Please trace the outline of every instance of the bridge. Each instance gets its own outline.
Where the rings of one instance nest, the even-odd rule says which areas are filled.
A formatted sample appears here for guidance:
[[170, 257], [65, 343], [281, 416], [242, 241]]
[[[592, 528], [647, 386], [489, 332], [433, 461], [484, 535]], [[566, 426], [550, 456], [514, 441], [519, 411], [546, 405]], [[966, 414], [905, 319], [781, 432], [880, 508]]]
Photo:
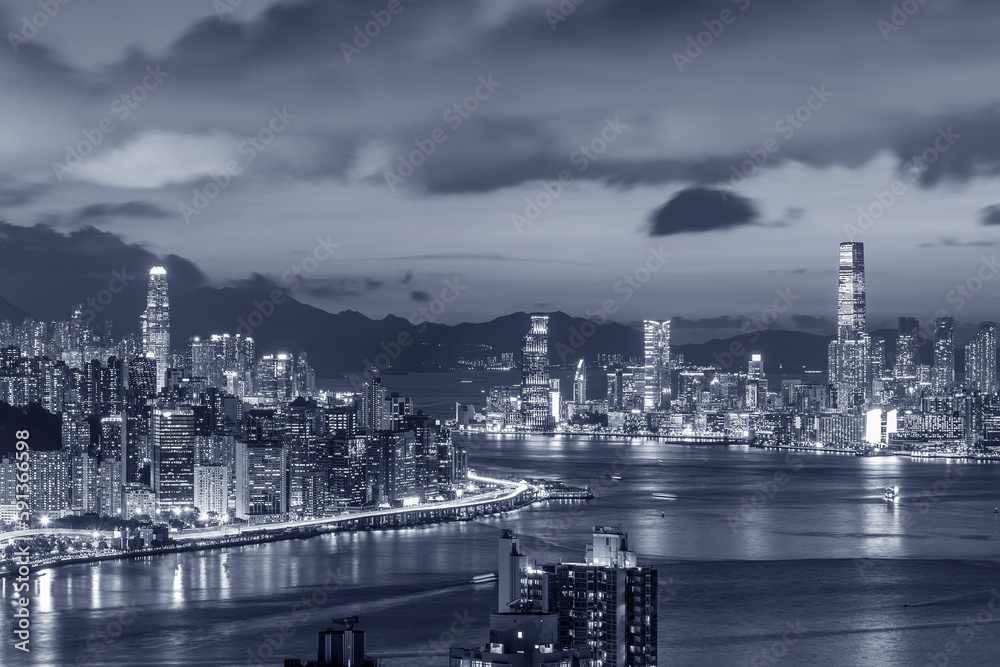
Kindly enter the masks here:
[[[515, 482], [478, 475], [470, 471], [468, 475], [469, 480], [491, 485], [508, 487], [507, 490], [465, 497], [443, 502], [404, 508], [366, 511], [308, 520], [297, 520], [254, 525], [229, 525], [179, 531], [170, 535], [174, 542], [181, 544], [212, 540], [236, 540], [272, 536], [285, 532], [302, 533], [401, 527], [448, 520], [469, 520], [522, 507], [548, 496], [542, 488], [524, 481]], [[0, 548], [15, 541], [42, 536], [57, 536], [80, 540], [111, 539], [114, 531], [98, 531], [79, 529], [49, 528], [37, 528], [25, 530], [0, 533]]]

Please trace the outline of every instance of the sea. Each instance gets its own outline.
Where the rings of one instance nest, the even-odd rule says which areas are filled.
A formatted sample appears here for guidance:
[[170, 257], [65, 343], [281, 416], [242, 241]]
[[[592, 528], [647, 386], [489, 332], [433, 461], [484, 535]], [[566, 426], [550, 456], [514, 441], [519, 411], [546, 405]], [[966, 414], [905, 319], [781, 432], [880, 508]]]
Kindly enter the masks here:
[[[476, 471], [526, 477], [543, 477], [591, 487], [596, 498], [585, 502], [549, 501], [497, 516], [472, 521], [393, 530], [337, 534], [258, 545], [53, 568], [33, 573], [30, 654], [15, 650], [11, 616], [15, 595], [11, 580], [0, 583], [5, 600], [0, 665], [282, 665], [285, 658], [315, 659], [316, 635], [336, 618], [360, 616], [370, 654], [383, 658], [386, 666], [446, 665], [449, 645], [483, 645], [488, 639], [488, 617], [496, 605], [495, 584], [474, 584], [474, 577], [496, 571], [497, 540], [503, 528], [516, 531], [531, 562], [582, 561], [595, 526], [618, 526], [627, 533], [641, 565], [659, 570], [658, 648], [660, 665], [925, 666], [1000, 665], [1000, 464], [760, 450], [742, 446], [667, 444], [644, 439], [609, 439], [580, 436], [494, 436], [460, 435]], [[448, 419], [456, 402], [476, 403], [491, 383], [516, 382], [511, 374], [478, 372], [385, 376], [389, 389], [411, 395], [428, 413]], [[898, 501], [885, 501], [884, 489], [899, 486]]]

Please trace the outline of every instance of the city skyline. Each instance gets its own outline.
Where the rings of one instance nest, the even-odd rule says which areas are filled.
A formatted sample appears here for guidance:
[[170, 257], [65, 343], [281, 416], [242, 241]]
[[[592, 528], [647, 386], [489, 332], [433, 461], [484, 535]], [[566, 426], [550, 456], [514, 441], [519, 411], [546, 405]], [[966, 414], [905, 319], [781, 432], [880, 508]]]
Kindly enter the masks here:
[[992, 85], [1000, 71], [997, 0], [687, 0], [88, 0], [0, 0], [0, 239], [0, 594], [0, 665], [216, 665], [256, 667], [558, 667], [987, 665], [1000, 663], [1000, 554], [1000, 236], [1000, 102]]
[[[734, 20], [718, 36], [718, 8], [698, 4], [654, 9], [635, 2], [588, 2], [564, 17], [540, 2], [471, 2], [459, 9], [435, 1], [401, 12], [361, 49], [353, 42], [374, 11], [363, 3], [249, 1], [184, 6], [108, 0], [82, 10], [70, 3], [33, 33], [31, 0], [11, 0], [0, 15], [9, 45], [0, 67], [34, 112], [13, 110], [0, 166], [0, 219], [7, 221], [0, 260], [5, 296], [40, 319], [53, 317], [55, 285], [69, 285], [73, 302], [94, 296], [125, 263], [132, 273], [185, 257], [190, 282], [222, 286], [265, 280], [286, 288], [285, 274], [310, 256], [318, 235], [338, 247], [296, 287], [294, 297], [332, 312], [352, 308], [375, 318], [409, 314], [456, 276], [478, 295], [446, 309], [441, 322], [484, 321], [508, 312], [558, 309], [580, 315], [613, 294], [617, 281], [643, 264], [650, 247], [663, 247], [671, 259], [619, 310], [622, 321], [636, 321], [670, 303], [677, 336], [731, 331], [766, 305], [774, 290], [793, 286], [802, 292], [795, 328], [829, 331], [827, 246], [845, 240], [864, 240], [879, 268], [869, 271], [871, 316], [884, 324], [947, 297], [993, 256], [997, 201], [989, 180], [997, 165], [995, 113], [987, 96], [963, 78], [994, 65], [981, 54], [996, 48], [983, 32], [997, 8], [976, 2], [975, 21], [958, 6], [933, 7], [896, 27], [890, 9], [856, 1], [841, 9], [733, 3]], [[437, 60], [419, 47], [437, 26], [460, 20], [475, 37], [438, 46], [452, 57]], [[447, 136], [393, 192], [384, 178], [437, 130]], [[104, 264], [62, 234], [94, 239], [90, 227], [113, 236], [100, 245], [115, 249]], [[546, 198], [564, 168], [574, 179], [533, 221], [526, 214], [526, 199]], [[221, 191], [188, 223], [179, 211], [208, 186]], [[735, 76], [727, 64], [750, 47], [766, 63]], [[338, 91], [349, 91], [378, 113], [357, 119]], [[56, 173], [88, 135], [94, 138], [79, 166]], [[231, 157], [240, 169], [223, 188], [211, 178]], [[969, 320], [990, 320], [986, 298], [967, 302]], [[21, 256], [40, 244], [48, 253], [35, 270]], [[741, 113], [722, 119], [723, 97], [741, 99]], [[136, 243], [152, 255], [140, 264], [123, 261], [136, 253], [121, 246]], [[268, 68], [244, 54], [266, 52], [265, 43], [276, 51]], [[513, 34], [531, 45], [521, 53], [503, 53]], [[849, 63], [833, 57], [844, 39], [855, 45]], [[547, 71], [561, 82], [560, 102], [548, 97], [548, 78]], [[836, 38], [787, 41], [781, 36], [817, 33]], [[612, 88], [606, 97], [591, 94], [594, 80]], [[574, 67], [562, 60], [563, 47], [580, 56]], [[634, 45], [627, 55], [612, 47], [620, 41]], [[657, 85], [638, 84], [647, 68]], [[397, 61], [397, 49], [419, 55]], [[249, 228], [259, 243], [239, 238]], [[948, 50], [958, 40], [971, 50]], [[144, 168], [158, 154], [159, 169]], [[516, 213], [531, 224], [511, 224]], [[537, 284], [551, 286], [539, 300]]]

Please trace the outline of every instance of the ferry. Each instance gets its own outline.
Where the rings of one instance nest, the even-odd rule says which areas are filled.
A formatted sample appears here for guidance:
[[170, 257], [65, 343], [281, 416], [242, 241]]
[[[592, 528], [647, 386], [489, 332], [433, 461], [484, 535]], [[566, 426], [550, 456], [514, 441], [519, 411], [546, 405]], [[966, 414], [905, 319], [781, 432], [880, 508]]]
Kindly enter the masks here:
[[885, 500], [892, 502], [896, 501], [899, 497], [899, 493], [898, 486], [891, 487], [887, 487], [884, 492], [884, 496]]
[[473, 577], [471, 583], [476, 584], [482, 584], [491, 583], [497, 580], [497, 576], [496, 573], [487, 573], [479, 575]]
[[620, 481], [622, 478], [623, 477], [619, 474], [612, 474], [610, 478], [615, 481]]

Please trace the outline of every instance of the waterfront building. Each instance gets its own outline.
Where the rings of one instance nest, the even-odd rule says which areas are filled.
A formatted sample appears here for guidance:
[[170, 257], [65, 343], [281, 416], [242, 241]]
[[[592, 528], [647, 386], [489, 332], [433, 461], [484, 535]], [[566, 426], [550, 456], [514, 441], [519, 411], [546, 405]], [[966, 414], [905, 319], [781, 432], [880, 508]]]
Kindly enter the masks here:
[[158, 265], [150, 268], [147, 295], [147, 306], [141, 317], [142, 345], [143, 353], [155, 361], [155, 385], [158, 391], [165, 386], [166, 372], [169, 366], [170, 344], [170, 325], [168, 287], [166, 270]]
[[966, 384], [971, 390], [984, 394], [996, 394], [998, 390], [997, 375], [997, 322], [981, 322], [976, 336], [968, 342], [965, 348], [965, 378]]
[[530, 329], [523, 339], [522, 350], [522, 371], [521, 394], [522, 423], [528, 430], [539, 431], [550, 429], [553, 425], [551, 408], [548, 360], [548, 331], [549, 319], [547, 314], [535, 313], [530, 316]]
[[169, 511], [182, 512], [192, 508], [194, 501], [195, 427], [194, 410], [190, 408], [164, 407], [155, 409], [152, 416], [153, 454], [152, 477], [152, 487], [156, 495], [158, 511]]
[[671, 392], [670, 373], [671, 369], [670, 346], [670, 332], [671, 322], [667, 320], [644, 320], [644, 364], [642, 380], [643, 384], [643, 402], [642, 406], [644, 411], [655, 411], [661, 409], [670, 397]]
[[934, 331], [933, 350], [934, 358], [932, 370], [932, 390], [939, 393], [944, 391], [955, 383], [956, 368], [955, 363], [955, 319], [951, 317], [942, 317], [934, 319]]

